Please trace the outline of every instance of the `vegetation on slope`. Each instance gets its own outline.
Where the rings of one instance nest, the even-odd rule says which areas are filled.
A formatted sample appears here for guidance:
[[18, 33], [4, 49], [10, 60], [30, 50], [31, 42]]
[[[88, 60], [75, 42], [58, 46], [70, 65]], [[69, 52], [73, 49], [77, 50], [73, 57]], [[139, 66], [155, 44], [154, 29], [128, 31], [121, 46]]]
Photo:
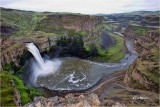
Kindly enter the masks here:
[[109, 61], [114, 62], [118, 61], [124, 57], [125, 56], [124, 45], [124, 40], [121, 36], [114, 34], [110, 33], [111, 37], [112, 37], [116, 39], [116, 45], [112, 47], [111, 47], [107, 50], [107, 54], [109, 57]]
[[15, 34], [13, 35], [18, 36], [27, 36], [30, 32], [31, 34], [32, 26], [33, 26], [32, 23], [33, 25], [32, 21], [34, 13], [32, 12], [19, 11], [15, 10], [6, 10], [2, 9], [1, 12], [2, 24], [8, 26], [14, 26], [18, 27], [19, 31]]
[[[88, 58], [95, 61], [104, 62], [115, 62], [120, 61], [123, 57], [124, 59], [125, 54], [124, 47], [124, 39], [118, 35], [111, 33], [109, 33], [111, 37], [115, 38], [116, 42], [115, 45], [109, 48], [105, 51], [106, 50], [102, 50], [102, 49], [97, 47], [96, 50], [97, 48], [97, 56], [92, 57]], [[88, 51], [92, 51], [92, 49], [91, 49], [87, 46], [85, 46], [86, 50]]]
[[[5, 71], [4, 71], [0, 73], [1, 88], [0, 92], [1, 96], [0, 102], [1, 100], [1, 105], [4, 106], [15, 106], [14, 97], [15, 99], [15, 90], [13, 89], [17, 89], [19, 91], [20, 95], [21, 102], [19, 102], [23, 105], [31, 101], [32, 101], [35, 96], [42, 96], [42, 94], [35, 89], [31, 88], [25, 86], [24, 82], [21, 80], [16, 76], [9, 73]], [[11, 81], [15, 82], [14, 83], [13, 85]]]
[[[63, 36], [68, 35], [66, 36], [71, 36], [78, 35], [82, 37], [87, 35], [87, 32], [77, 31], [70, 29], [65, 29], [62, 27], [57, 28], [52, 26], [53, 25], [48, 25], [48, 23], [43, 23], [37, 27], [37, 26], [41, 21], [47, 17], [47, 13], [39, 13], [22, 11], [12, 10], [8, 10], [2, 9], [2, 25], [7, 26], [15, 27], [19, 30], [10, 37], [16, 37], [18, 38], [23, 37], [34, 38], [31, 36], [37, 36], [35, 35], [42, 36], [59, 36], [59, 35]], [[20, 103], [23, 105], [31, 101], [32, 101], [35, 96], [41, 96], [42, 94], [35, 89], [27, 87], [24, 83], [19, 77], [23, 71], [17, 71], [15, 75], [8, 72], [9, 71], [14, 67], [10, 65], [12, 64], [8, 64], [0, 74], [1, 88], [2, 90], [0, 91], [1, 97], [0, 101], [1, 101], [3, 106], [16, 106], [16, 104], [14, 100], [15, 96], [15, 89], [19, 92], [20, 96]], [[121, 53], [124, 47], [124, 44], [121, 44], [125, 41], [122, 38], [117, 35], [112, 34], [110, 35], [116, 39], [116, 45], [112, 47], [115, 49], [111, 49], [111, 48], [106, 51], [105, 51], [100, 48], [100, 44], [97, 44], [97, 39], [94, 43], [96, 44], [93, 46], [87, 46], [85, 47], [86, 51], [90, 53], [90, 52], [94, 50], [91, 50], [96, 48], [97, 53], [95, 57], [93, 57], [94, 60], [99, 61], [105, 62], [108, 61], [116, 61], [120, 60], [123, 56], [122, 53]], [[99, 41], [99, 35], [98, 35], [101, 31], [101, 29], [107, 28], [111, 30], [112, 29], [108, 27], [110, 26], [97, 26], [97, 28], [92, 30], [92, 31], [95, 35], [93, 38], [91, 33], [91, 39], [89, 36], [89, 40], [95, 40], [97, 37]], [[73, 43], [77, 44], [77, 46], [83, 46], [83, 41], [80, 40], [82, 39], [74, 39]], [[67, 41], [63, 40], [60, 41], [60, 45], [64, 45], [68, 44]], [[20, 46], [16, 44], [7, 49], [9, 49], [10, 50], [14, 48]], [[44, 31], [44, 29], [40, 29], [45, 27], [47, 31]], [[118, 53], [119, 57], [115, 58], [114, 55], [115, 57]], [[71, 22], [67, 22], [65, 23], [69, 23]], [[118, 51], [115, 50], [119, 49], [118, 50]]]
[[142, 35], [143, 36], [147, 34], [147, 30], [144, 28], [138, 28], [140, 29], [135, 29], [134, 32], [135, 33], [138, 35]]
[[[2, 71], [0, 74], [1, 89], [0, 91], [1, 99], [0, 97], [1, 105], [2, 106], [16, 106], [16, 100], [15, 100], [18, 95], [16, 93], [15, 95], [16, 91], [16, 89], [19, 93], [20, 101], [19, 103], [23, 105], [31, 101], [32, 101], [35, 96], [42, 96], [42, 94], [38, 91], [36, 89], [30, 88], [26, 86], [25, 86], [24, 82], [20, 79], [19, 78], [18, 76], [12, 74], [7, 71]], [[12, 65], [8, 65], [6, 69], [10, 69], [8, 68]]]
[[16, 106], [15, 102], [14, 101], [14, 90], [11, 84], [10, 78], [9, 75], [4, 72], [1, 72], [0, 75], [1, 88], [0, 92], [1, 98], [0, 96], [1, 106]]
[[[79, 35], [83, 36], [85, 33], [80, 31], [78, 32], [74, 30], [70, 29], [66, 29], [62, 27], [64, 26], [58, 27], [54, 27], [52, 23], [49, 22], [56, 21], [54, 22], [59, 23], [54, 19], [55, 20], [50, 19], [46, 20], [45, 19], [50, 16], [51, 13], [32, 12], [26, 11], [14, 10], [6, 9], [2, 9], [1, 12], [1, 21], [3, 26], [12, 27], [12, 28], [16, 28], [19, 30], [12, 34], [13, 39], [14, 38], [19, 37], [25, 37], [34, 36], [34, 34], [39, 34], [39, 32], [42, 32], [46, 34], [44, 35], [51, 36], [60, 36], [58, 35], [64, 36], [68, 35], [71, 36], [75, 35]], [[59, 22], [63, 21], [60, 18]], [[70, 21], [75, 21], [76, 20], [72, 20]], [[53, 12], [52, 14], [54, 14]], [[72, 22], [68, 22], [70, 23]]]
[[[129, 82], [126, 82], [126, 85], [130, 86], [134, 88], [135, 88], [152, 91], [154, 92], [158, 92], [159, 90], [159, 74], [160, 76], [159, 67], [159, 48], [158, 43], [159, 39], [159, 32], [155, 31], [153, 33], [153, 31], [151, 32], [146, 34], [145, 36], [141, 35], [134, 34], [133, 38], [136, 40], [136, 45], [135, 43], [136, 50], [139, 54], [139, 56], [137, 60], [135, 62], [132, 67], [129, 68], [128, 77], [132, 79]], [[127, 79], [127, 75], [125, 79], [126, 81]], [[128, 83], [131, 82], [132, 84], [131, 86], [130, 83]], [[134, 76], [137, 75], [139, 76]], [[127, 35], [129, 35], [128, 33]], [[133, 75], [134, 74], [136, 75]], [[137, 85], [138, 84], [140, 85]]]

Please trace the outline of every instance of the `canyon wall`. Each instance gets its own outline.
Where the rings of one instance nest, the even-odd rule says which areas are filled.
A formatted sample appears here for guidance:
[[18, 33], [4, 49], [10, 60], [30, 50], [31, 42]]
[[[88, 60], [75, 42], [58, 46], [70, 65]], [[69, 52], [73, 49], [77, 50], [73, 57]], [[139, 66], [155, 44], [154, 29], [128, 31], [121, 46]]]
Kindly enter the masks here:
[[[89, 32], [94, 29], [99, 25], [102, 23], [102, 17], [97, 16], [93, 16], [78, 14], [69, 14], [49, 13], [39, 13], [37, 16], [36, 12], [31, 12], [15, 10], [6, 9], [2, 9], [2, 23], [1, 28], [3, 28], [1, 33], [3, 35], [1, 39], [2, 42], [0, 46], [1, 46], [1, 64], [0, 69], [4, 68], [6, 64], [10, 64], [11, 63], [17, 67], [19, 67], [21, 63], [21, 58], [27, 51], [25, 44], [25, 43], [30, 42], [32, 42], [36, 44], [39, 48], [41, 52], [50, 50], [54, 51], [53, 47], [58, 47], [56, 46], [64, 45], [62, 42], [66, 40], [72, 40], [72, 41], [76, 40], [75, 38], [79, 39], [79, 40], [78, 43], [72, 44], [71, 46], [67, 45], [62, 47], [69, 47], [71, 49], [79, 46], [78, 50], [82, 50], [83, 51], [82, 45], [84, 45], [83, 40], [83, 38], [79, 38], [79, 35], [82, 36], [84, 31], [88, 31]], [[59, 45], [57, 41], [61, 42]], [[11, 29], [11, 28], [15, 28], [16, 29]], [[18, 27], [21, 26], [23, 27]]]
[[83, 50], [82, 51], [84, 50], [83, 44], [84, 46], [83, 40], [81, 36], [74, 36], [70, 37], [66, 36], [65, 37], [63, 36], [59, 37], [57, 36], [53, 36], [51, 37], [36, 37], [31, 39], [25, 38], [19, 40], [20, 42], [18, 43], [14, 41], [9, 38], [4, 38], [2, 39], [1, 50], [2, 48], [1, 57], [1, 61], [2, 67], [3, 69], [6, 65], [7, 64], [12, 64], [17, 67], [18, 67], [23, 64], [21, 62], [22, 57], [27, 57], [28, 59], [31, 54], [27, 51], [26, 44], [27, 43], [32, 42], [36, 45], [37, 45], [41, 53], [46, 51], [54, 54], [56, 50], [61, 48], [65, 53], [66, 51], [64, 50], [70, 51], [70, 53], [73, 52], [73, 54], [77, 52], [77, 49], [80, 53], [78, 54], [84, 53], [79, 51]]
[[[38, 23], [36, 28], [34, 29], [37, 30], [41, 30], [47, 32], [54, 32], [54, 30], [58, 30], [58, 29], [62, 30], [67, 29], [73, 29], [77, 31], [85, 31], [94, 29], [95, 27], [102, 23], [102, 17], [96, 16], [83, 15], [77, 14], [56, 14], [54, 15], [47, 15], [47, 17], [42, 20], [42, 21]], [[48, 26], [46, 30], [46, 25]], [[48, 30], [51, 29], [52, 29], [52, 31]]]
[[152, 31], [147, 32], [145, 35], [139, 35], [135, 34], [133, 30], [134, 28], [129, 27], [124, 33], [126, 37], [134, 39], [135, 43], [135, 49], [139, 54], [138, 58], [137, 59], [133, 65], [126, 71], [126, 76], [125, 74], [124, 82], [126, 85], [127, 86], [140, 89], [144, 89], [148, 90], [159, 93], [159, 75], [160, 77], [159, 68], [159, 45], [160, 47], [159, 37], [160, 33], [155, 31], [154, 32]]

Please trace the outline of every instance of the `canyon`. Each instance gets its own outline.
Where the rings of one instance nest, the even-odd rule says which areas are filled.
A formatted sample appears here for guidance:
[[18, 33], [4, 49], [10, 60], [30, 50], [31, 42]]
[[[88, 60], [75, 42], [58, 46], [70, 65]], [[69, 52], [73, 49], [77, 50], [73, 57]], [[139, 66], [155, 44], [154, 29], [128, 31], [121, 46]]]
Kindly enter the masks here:
[[[38, 13], [30, 11], [25, 11], [0, 8], [2, 9], [1, 26], [2, 31], [1, 32], [2, 37], [1, 40], [1, 66], [0, 64], [2, 82], [9, 85], [2, 84], [2, 88], [1, 95], [5, 97], [2, 99], [2, 105], [6, 105], [9, 101], [11, 105], [21, 106], [24, 105], [25, 107], [34, 106], [90, 106], [128, 106], [149, 105], [154, 106], [158, 105], [159, 97], [158, 99], [159, 83], [158, 79], [159, 75], [159, 57], [158, 50], [160, 45], [159, 42], [159, 30], [157, 23], [160, 17], [154, 16], [150, 16], [148, 12], [146, 17], [138, 13], [139, 16], [135, 13], [129, 16], [121, 14], [109, 15], [89, 15], [65, 13], [52, 13], [50, 12]], [[28, 85], [24, 79], [30, 74], [24, 73], [27, 69], [29, 63], [34, 60], [33, 56], [27, 51], [26, 44], [28, 43], [34, 43], [39, 50], [43, 58], [58, 58], [64, 63], [65, 67], [60, 69], [61, 76], [67, 74], [65, 71], [69, 73], [74, 70], [77, 71], [70, 76], [68, 81], [76, 82], [78, 80], [74, 75], [81, 71], [88, 79], [90, 75], [96, 75], [95, 78], [88, 80], [92, 82], [96, 81], [94, 85], [85, 91], [84, 90], [76, 91], [81, 88], [75, 88], [72, 83], [70, 85], [74, 90], [54, 90], [50, 89], [49, 83], [45, 86], [41, 82], [42, 79], [47, 81], [53, 79], [54, 75], [49, 75], [47, 79], [43, 78], [39, 80], [40, 88], [32, 87], [28, 87]], [[8, 96], [12, 96], [10, 100], [4, 99]], [[137, 99], [142, 95], [145, 99]], [[68, 87], [70, 83], [64, 82], [67, 87]], [[147, 98], [153, 95], [155, 98]], [[94, 71], [96, 72], [89, 73], [89, 71]], [[65, 86], [62, 83], [61, 87]], [[56, 80], [61, 79], [57, 77]], [[81, 66], [81, 69], [77, 68]]]
[[[134, 64], [130, 67], [129, 72], [126, 72], [126, 75], [124, 79], [124, 83], [129, 86], [131, 83], [133, 87], [137, 87], [133, 85], [134, 83], [138, 85], [139, 88], [143, 88], [143, 90], [145, 86], [146, 90], [148, 90], [159, 93], [159, 84], [158, 80], [159, 74], [159, 69], [158, 65], [159, 61], [158, 58], [159, 40], [159, 33], [157, 32], [148, 32], [145, 37], [143, 36], [135, 35], [137, 34], [133, 33], [133, 27], [132, 30], [129, 28], [125, 33], [127, 35], [128, 35], [135, 40], [135, 50], [139, 53], [140, 53], [138, 58]], [[130, 30], [131, 30], [131, 31], [127, 31]]]

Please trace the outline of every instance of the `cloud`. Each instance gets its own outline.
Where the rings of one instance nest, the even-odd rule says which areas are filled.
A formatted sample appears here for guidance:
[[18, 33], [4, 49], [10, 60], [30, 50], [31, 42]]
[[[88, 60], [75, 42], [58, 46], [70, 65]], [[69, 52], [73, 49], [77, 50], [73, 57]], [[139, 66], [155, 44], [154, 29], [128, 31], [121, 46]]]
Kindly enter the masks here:
[[89, 14], [102, 13], [114, 13], [125, 12], [141, 10], [159, 10], [159, 0], [0, 0], [2, 1], [1, 6], [4, 7], [9, 8], [26, 10], [41, 11], [61, 12], [68, 12], [85, 13]]
[[143, 10], [150, 10], [154, 11], [155, 10], [159, 10], [160, 8], [160, 4], [159, 0], [135, 0], [133, 4], [126, 6], [126, 8], [132, 11]]
[[4, 6], [10, 4], [14, 2], [17, 2], [17, 0], [0, 0], [1, 7], [2, 6]]

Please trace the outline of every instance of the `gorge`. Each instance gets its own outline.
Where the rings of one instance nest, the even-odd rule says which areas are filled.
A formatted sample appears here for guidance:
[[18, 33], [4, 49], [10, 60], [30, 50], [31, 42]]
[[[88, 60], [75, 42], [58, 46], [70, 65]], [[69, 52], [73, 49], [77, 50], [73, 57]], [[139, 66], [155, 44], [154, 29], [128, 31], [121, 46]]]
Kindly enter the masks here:
[[28, 79], [32, 82], [33, 82], [35, 77], [37, 81], [35, 83], [37, 87], [43, 87], [47, 88], [51, 90], [70, 90], [68, 91], [75, 90], [73, 91], [78, 90], [78, 91], [82, 90], [86, 90], [90, 88], [94, 85], [96, 84], [104, 77], [118, 71], [125, 70], [132, 64], [133, 64], [135, 59], [136, 59], [138, 54], [133, 50], [133, 41], [131, 41], [131, 40], [126, 42], [126, 46], [129, 52], [124, 59], [122, 59], [120, 63], [99, 63], [80, 59], [76, 58], [68, 57], [60, 58], [60, 61], [53, 60], [53, 62], [48, 62], [52, 60], [46, 60], [42, 58], [39, 52], [39, 51], [33, 43], [31, 43], [27, 44], [27, 46], [28, 50], [32, 53], [36, 62], [31, 62], [30, 66], [26, 66], [32, 70], [28, 70], [32, 73], [30, 75], [27, 70], [24, 74], [29, 76], [34, 78]]
[[[101, 15], [89, 15], [66, 13], [38, 12], [26, 11], [1, 8], [2, 12], [1, 24], [1, 55], [0, 53], [1, 63], [0, 67], [1, 69], [0, 76], [2, 88], [1, 93], [2, 99], [1, 97], [2, 106], [23, 106], [27, 107], [32, 106], [38, 107], [39, 106], [81, 106], [112, 106], [116, 105], [131, 106], [157, 106], [159, 101], [158, 94], [159, 83], [158, 79], [159, 73], [159, 43], [159, 26], [152, 23], [158, 23], [160, 17], [154, 14], [155, 16], [149, 15], [153, 12], [148, 12], [146, 16], [144, 15], [136, 16], [140, 13]], [[150, 99], [135, 99], [141, 97]]]

